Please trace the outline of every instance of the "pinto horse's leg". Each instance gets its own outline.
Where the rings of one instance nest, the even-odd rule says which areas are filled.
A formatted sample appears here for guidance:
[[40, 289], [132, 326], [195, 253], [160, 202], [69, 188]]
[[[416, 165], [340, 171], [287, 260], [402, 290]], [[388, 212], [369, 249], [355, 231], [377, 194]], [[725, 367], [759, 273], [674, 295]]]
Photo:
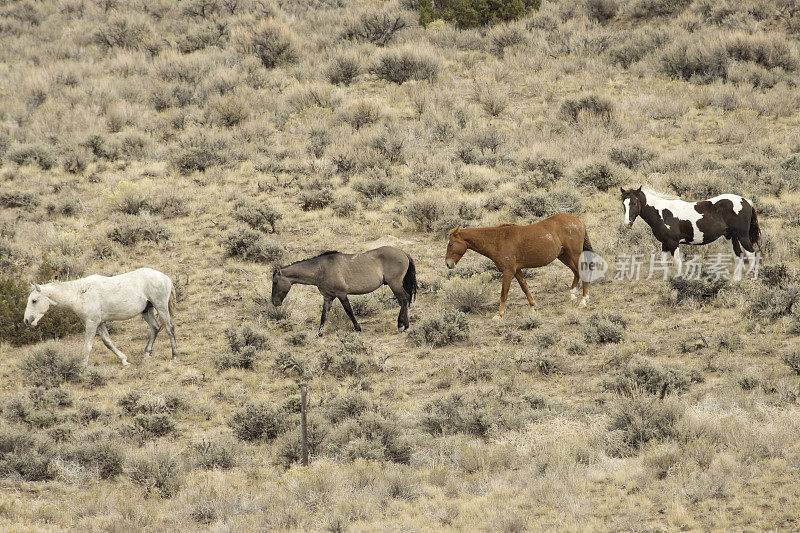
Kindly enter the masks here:
[[150, 328], [150, 333], [148, 342], [145, 349], [145, 357], [151, 357], [153, 346], [157, 336], [162, 327], [155, 316], [153, 310], [153, 306], [148, 306], [146, 310], [142, 313], [142, 317], [149, 326]]
[[126, 355], [115, 347], [111, 339], [105, 323], [101, 323], [98, 327], [98, 331], [105, 346], [119, 357], [123, 365], [126, 366], [130, 364], [127, 360]]
[[347, 296], [342, 297], [338, 297], [346, 313], [351, 320], [354, 326], [355, 331], [361, 332], [361, 328], [356, 319], [347, 297]]
[[514, 277], [514, 270], [503, 271], [502, 285], [499, 309], [498, 314], [493, 317], [493, 320], [499, 320], [503, 315], [505, 311], [508, 294], [510, 287], [511, 282]]
[[324, 296], [323, 304], [322, 308], [320, 324], [318, 332], [318, 336], [323, 336], [323, 330], [326, 320], [327, 314], [333, 302], [334, 298], [330, 298], [326, 296]]
[[531, 312], [535, 309], [536, 304], [530, 292], [521, 270], [516, 270], [515, 277], [526, 296], [528, 300]]
[[732, 245], [736, 258], [734, 270], [731, 278], [735, 281], [741, 281], [744, 268], [744, 255], [742, 251], [742, 247], [739, 241], [735, 235], [731, 239]]

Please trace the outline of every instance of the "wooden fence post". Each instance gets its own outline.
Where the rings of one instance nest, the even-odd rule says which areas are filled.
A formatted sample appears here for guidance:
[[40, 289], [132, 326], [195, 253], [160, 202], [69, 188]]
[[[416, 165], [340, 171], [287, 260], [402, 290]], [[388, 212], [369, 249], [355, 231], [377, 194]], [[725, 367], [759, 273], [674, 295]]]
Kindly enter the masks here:
[[302, 446], [301, 453], [303, 466], [308, 466], [309, 463], [308, 458], [307, 435], [307, 384], [300, 384], [301, 400], [301, 430]]

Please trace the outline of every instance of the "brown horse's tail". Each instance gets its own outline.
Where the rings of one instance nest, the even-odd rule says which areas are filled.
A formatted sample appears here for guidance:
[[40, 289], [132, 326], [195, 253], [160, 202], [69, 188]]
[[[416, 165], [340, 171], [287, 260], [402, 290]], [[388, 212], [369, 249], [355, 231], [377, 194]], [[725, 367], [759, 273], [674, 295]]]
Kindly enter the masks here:
[[751, 207], [751, 214], [749, 230], [749, 236], [750, 240], [753, 245], [758, 247], [759, 251], [763, 256], [763, 251], [760, 240], [761, 240], [761, 232], [756, 213], [755, 209]]
[[407, 293], [409, 300], [409, 305], [414, 300], [418, 287], [416, 276], [416, 271], [414, 262], [410, 255], [406, 254], [408, 258], [409, 262], [407, 270], [403, 279], [403, 290]]
[[583, 251], [593, 251], [592, 246], [590, 240], [588, 236], [588, 232], [584, 231]]

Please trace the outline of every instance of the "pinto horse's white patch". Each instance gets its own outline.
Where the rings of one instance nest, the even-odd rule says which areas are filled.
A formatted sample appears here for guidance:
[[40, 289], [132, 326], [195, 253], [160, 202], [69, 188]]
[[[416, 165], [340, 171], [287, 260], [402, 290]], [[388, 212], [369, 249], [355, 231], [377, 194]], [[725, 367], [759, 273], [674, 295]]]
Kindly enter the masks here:
[[724, 194], [711, 198], [708, 201], [714, 204], [722, 200], [730, 200], [733, 205], [733, 211], [734, 215], [738, 215], [743, 207], [743, 197], [737, 195], [729, 194]]
[[[651, 192], [646, 192], [645, 195], [647, 203], [658, 211], [662, 221], [665, 218], [664, 211], [668, 210], [677, 219], [690, 222], [693, 229], [693, 237], [692, 241], [686, 241], [685, 244], [702, 244], [704, 241], [704, 235], [696, 223], [704, 216], [695, 209], [695, 203], [686, 202], [678, 199], [665, 199]], [[725, 196], [734, 196], [732, 195], [722, 195]]]
[[631, 225], [630, 216], [630, 198], [626, 198], [623, 202], [624, 207], [625, 211], [624, 218], [624, 224], [629, 226]]

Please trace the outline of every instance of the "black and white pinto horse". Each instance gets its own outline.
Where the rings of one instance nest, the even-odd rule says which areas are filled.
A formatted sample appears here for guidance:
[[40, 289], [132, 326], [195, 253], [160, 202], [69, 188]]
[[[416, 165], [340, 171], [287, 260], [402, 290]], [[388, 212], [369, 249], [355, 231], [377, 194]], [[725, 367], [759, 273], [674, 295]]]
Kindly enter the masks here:
[[[741, 266], [745, 257], [751, 262], [756, 246], [760, 247], [760, 230], [756, 213], [750, 201], [740, 196], [732, 194], [724, 194], [697, 202], [688, 202], [675, 198], [670, 198], [646, 188], [628, 189], [621, 188], [621, 198], [624, 209], [624, 223], [631, 228], [637, 217], [641, 217], [651, 228], [655, 237], [662, 243], [662, 252], [668, 252], [673, 255], [680, 276], [682, 269], [682, 261], [679, 244], [703, 245], [711, 243], [723, 236], [731, 241], [734, 253], [740, 260], [739, 266], [734, 274], [735, 278], [741, 278]], [[747, 253], [743, 254], [742, 247]]]

